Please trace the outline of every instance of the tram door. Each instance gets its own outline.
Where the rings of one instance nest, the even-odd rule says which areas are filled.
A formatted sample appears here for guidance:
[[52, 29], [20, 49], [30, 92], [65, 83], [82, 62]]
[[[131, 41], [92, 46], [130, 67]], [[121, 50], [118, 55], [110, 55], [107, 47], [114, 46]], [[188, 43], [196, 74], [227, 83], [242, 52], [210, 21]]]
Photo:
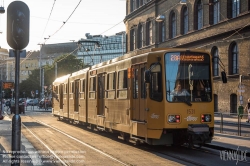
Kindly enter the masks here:
[[80, 85], [80, 81], [78, 80], [75, 81], [74, 97], [74, 110], [75, 112], [79, 112], [79, 91], [80, 93], [79, 89]]
[[105, 116], [105, 99], [104, 101], [105, 95], [105, 74], [101, 73], [102, 74], [98, 74], [98, 83], [97, 98], [98, 111], [97, 113], [98, 115], [102, 115]]
[[60, 106], [60, 110], [63, 110], [63, 96], [64, 90], [63, 92], [64, 84], [61, 84], [59, 87], [59, 98]]
[[146, 95], [146, 85], [144, 82], [144, 78], [145, 64], [139, 64], [141, 65], [136, 65], [132, 67], [133, 76], [132, 81], [132, 88], [133, 106], [132, 110], [133, 114], [132, 115], [132, 119], [138, 121], [144, 121], [146, 117], [145, 113]]

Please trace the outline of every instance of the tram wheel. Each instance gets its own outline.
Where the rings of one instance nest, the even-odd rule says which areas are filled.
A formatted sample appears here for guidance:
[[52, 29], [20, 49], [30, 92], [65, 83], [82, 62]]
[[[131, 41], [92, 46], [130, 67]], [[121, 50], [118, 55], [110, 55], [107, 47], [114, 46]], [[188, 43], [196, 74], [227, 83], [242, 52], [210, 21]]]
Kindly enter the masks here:
[[92, 129], [94, 132], [95, 126], [92, 124], [90, 124], [91, 131]]
[[122, 132], [120, 132], [120, 134], [123, 140], [127, 142], [129, 142], [130, 136], [129, 134]]
[[194, 145], [194, 147], [199, 148], [200, 148], [204, 145], [202, 143], [198, 143], [200, 144]]

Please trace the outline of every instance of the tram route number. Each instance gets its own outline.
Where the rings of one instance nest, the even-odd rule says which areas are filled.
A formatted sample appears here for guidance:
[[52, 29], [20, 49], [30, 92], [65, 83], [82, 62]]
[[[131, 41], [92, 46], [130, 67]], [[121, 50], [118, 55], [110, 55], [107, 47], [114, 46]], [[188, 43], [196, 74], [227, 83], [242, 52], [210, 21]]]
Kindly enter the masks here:
[[187, 109], [187, 114], [195, 114], [195, 109]]

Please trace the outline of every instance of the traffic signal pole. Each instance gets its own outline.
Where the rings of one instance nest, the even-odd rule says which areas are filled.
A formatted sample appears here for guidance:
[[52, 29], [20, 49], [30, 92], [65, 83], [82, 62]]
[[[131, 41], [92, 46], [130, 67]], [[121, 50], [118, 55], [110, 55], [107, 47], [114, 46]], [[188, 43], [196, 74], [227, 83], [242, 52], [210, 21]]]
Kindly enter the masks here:
[[15, 55], [15, 114], [12, 119], [12, 149], [11, 166], [20, 166], [20, 160], [21, 140], [21, 118], [19, 114], [19, 87], [20, 65], [20, 52], [28, 45], [29, 41], [29, 32], [30, 12], [28, 7], [24, 2], [20, 1], [14, 1], [9, 4], [9, 5], [7, 9], [7, 41], [10, 47], [14, 49]]
[[12, 160], [15, 162], [11, 165], [20, 165], [20, 161], [21, 139], [21, 118], [19, 114], [19, 79], [20, 61], [20, 51], [18, 50], [15, 51], [16, 58], [15, 65], [15, 83], [16, 81], [15, 88], [15, 114], [12, 119], [12, 156], [11, 161]]

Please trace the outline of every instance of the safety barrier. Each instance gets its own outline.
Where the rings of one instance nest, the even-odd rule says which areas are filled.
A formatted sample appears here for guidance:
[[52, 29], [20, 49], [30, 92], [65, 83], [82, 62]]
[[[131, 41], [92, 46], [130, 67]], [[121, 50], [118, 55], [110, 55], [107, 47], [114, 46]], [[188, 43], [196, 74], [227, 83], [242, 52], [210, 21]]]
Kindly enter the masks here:
[[240, 113], [242, 114], [234, 113], [225, 113], [215, 112], [214, 114], [214, 118], [215, 124], [218, 124], [219, 121], [219, 129], [220, 127], [219, 131], [220, 133], [224, 133], [223, 131], [225, 123], [228, 123], [237, 124], [237, 133], [238, 133], [237, 135], [241, 136], [241, 132], [242, 124], [247, 125], [249, 125], [250, 127], [250, 121], [249, 123], [245, 122], [248, 120], [248, 114], [244, 114]]

